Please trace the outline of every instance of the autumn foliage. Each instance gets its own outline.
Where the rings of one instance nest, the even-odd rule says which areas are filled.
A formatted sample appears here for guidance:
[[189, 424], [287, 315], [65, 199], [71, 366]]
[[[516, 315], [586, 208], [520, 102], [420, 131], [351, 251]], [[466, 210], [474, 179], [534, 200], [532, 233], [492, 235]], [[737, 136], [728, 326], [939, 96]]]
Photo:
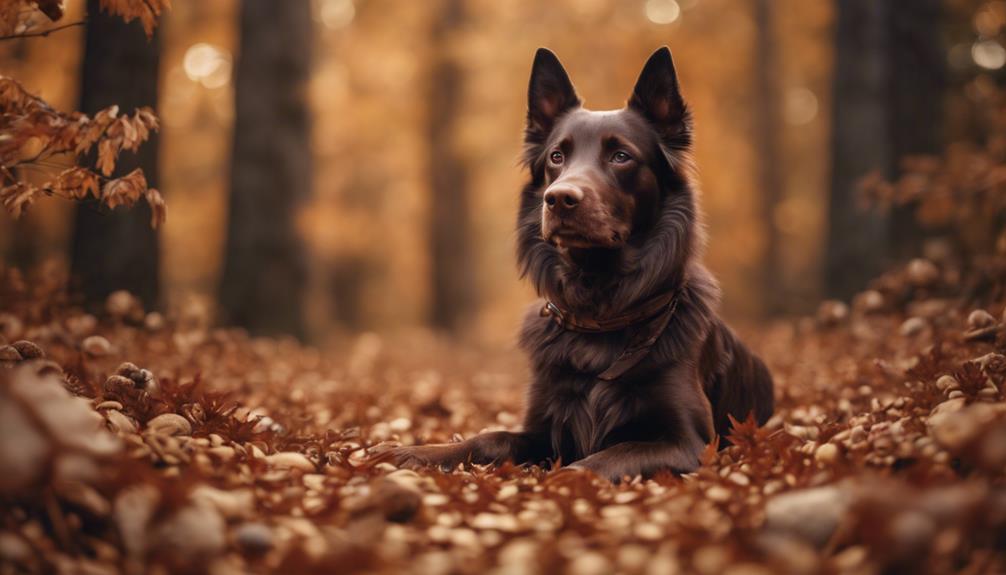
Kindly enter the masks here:
[[[94, 199], [110, 209], [120, 206], [131, 206], [142, 199], [151, 206], [151, 226], [156, 227], [165, 220], [165, 203], [159, 191], [149, 187], [142, 170], [137, 169], [122, 177], [112, 178], [117, 159], [123, 151], [134, 152], [160, 127], [153, 110], [143, 107], [130, 114], [121, 114], [116, 105], [99, 111], [91, 117], [80, 112], [62, 112], [54, 109], [39, 97], [30, 93], [16, 79], [0, 76], [0, 200], [6, 210], [17, 218], [39, 197], [47, 195], [72, 200]], [[31, 35], [38, 12], [54, 22], [62, 17], [61, 3], [50, 1], [6, 2], [0, 12], [0, 30], [12, 33], [8, 38]], [[102, 8], [128, 21], [139, 19], [148, 35], [152, 33], [158, 15], [169, 5], [166, 0], [102, 0]], [[65, 160], [76, 164], [65, 168]]]

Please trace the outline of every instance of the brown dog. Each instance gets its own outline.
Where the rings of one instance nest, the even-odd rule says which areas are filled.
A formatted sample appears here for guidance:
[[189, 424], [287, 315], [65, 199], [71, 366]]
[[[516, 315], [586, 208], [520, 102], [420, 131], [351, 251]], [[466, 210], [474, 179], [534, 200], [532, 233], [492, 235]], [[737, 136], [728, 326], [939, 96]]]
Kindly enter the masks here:
[[563, 462], [613, 480], [660, 471], [689, 472], [698, 466], [701, 452], [716, 434], [724, 435], [730, 428], [729, 416], [742, 421], [751, 414], [763, 424], [773, 411], [772, 378], [762, 362], [745, 348], [717, 315], [719, 287], [698, 258], [704, 243], [691, 165], [691, 116], [681, 96], [670, 52], [665, 46], [649, 57], [625, 109], [597, 113], [584, 108], [558, 58], [546, 49], [537, 50], [530, 81], [524, 159], [532, 178], [523, 190], [518, 218], [518, 258], [523, 276], [529, 277], [544, 302], [535, 306], [525, 319], [520, 341], [531, 360], [533, 374], [523, 432], [489, 432], [459, 443], [397, 448], [391, 457], [401, 465], [453, 466], [465, 462], [483, 464], [509, 460], [520, 463]]

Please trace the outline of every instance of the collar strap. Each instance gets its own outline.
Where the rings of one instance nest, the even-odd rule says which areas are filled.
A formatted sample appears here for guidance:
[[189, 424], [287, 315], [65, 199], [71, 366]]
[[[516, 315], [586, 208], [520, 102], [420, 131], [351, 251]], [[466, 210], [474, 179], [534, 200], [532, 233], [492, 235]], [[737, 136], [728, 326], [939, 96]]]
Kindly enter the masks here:
[[603, 333], [623, 330], [632, 327], [627, 344], [621, 353], [611, 365], [597, 376], [600, 380], [611, 381], [620, 377], [638, 364], [646, 355], [665, 330], [677, 308], [679, 300], [677, 290], [672, 290], [652, 298], [643, 304], [622, 314], [608, 318], [597, 319], [580, 317], [567, 313], [550, 301], [546, 301], [540, 313], [544, 316], [551, 317], [560, 328], [549, 339], [549, 343], [564, 330], [586, 333]]
[[574, 314], [561, 308], [547, 299], [539, 314], [544, 317], [550, 317], [563, 328], [572, 331], [587, 333], [601, 333], [617, 331], [639, 324], [656, 316], [677, 302], [677, 290], [672, 290], [658, 295], [633, 308], [614, 316], [603, 318], [588, 317]]

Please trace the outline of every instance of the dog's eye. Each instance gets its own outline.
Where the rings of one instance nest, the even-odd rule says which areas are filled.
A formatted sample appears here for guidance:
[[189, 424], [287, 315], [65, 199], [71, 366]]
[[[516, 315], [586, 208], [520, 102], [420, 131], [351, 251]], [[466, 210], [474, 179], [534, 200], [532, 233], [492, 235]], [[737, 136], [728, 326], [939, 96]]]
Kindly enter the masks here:
[[611, 158], [611, 162], [619, 164], [625, 163], [631, 160], [632, 158], [629, 154], [623, 151], [616, 151]]
[[562, 164], [564, 159], [562, 152], [558, 151], [554, 151], [549, 155], [551, 163], [558, 165]]

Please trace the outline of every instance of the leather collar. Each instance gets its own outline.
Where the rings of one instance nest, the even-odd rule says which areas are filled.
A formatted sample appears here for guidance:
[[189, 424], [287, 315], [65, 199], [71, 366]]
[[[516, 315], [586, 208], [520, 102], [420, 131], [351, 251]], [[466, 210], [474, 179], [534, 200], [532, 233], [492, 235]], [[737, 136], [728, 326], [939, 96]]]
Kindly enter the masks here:
[[615, 316], [603, 318], [596, 318], [573, 314], [562, 309], [548, 299], [539, 313], [544, 317], [551, 317], [560, 328], [547, 342], [550, 342], [564, 330], [585, 333], [602, 333], [629, 330], [629, 340], [625, 348], [612, 364], [597, 376], [601, 380], [610, 381], [618, 378], [637, 365], [647, 354], [652, 346], [665, 330], [676, 310], [679, 301], [678, 290], [671, 290], [648, 299], [641, 304]]

